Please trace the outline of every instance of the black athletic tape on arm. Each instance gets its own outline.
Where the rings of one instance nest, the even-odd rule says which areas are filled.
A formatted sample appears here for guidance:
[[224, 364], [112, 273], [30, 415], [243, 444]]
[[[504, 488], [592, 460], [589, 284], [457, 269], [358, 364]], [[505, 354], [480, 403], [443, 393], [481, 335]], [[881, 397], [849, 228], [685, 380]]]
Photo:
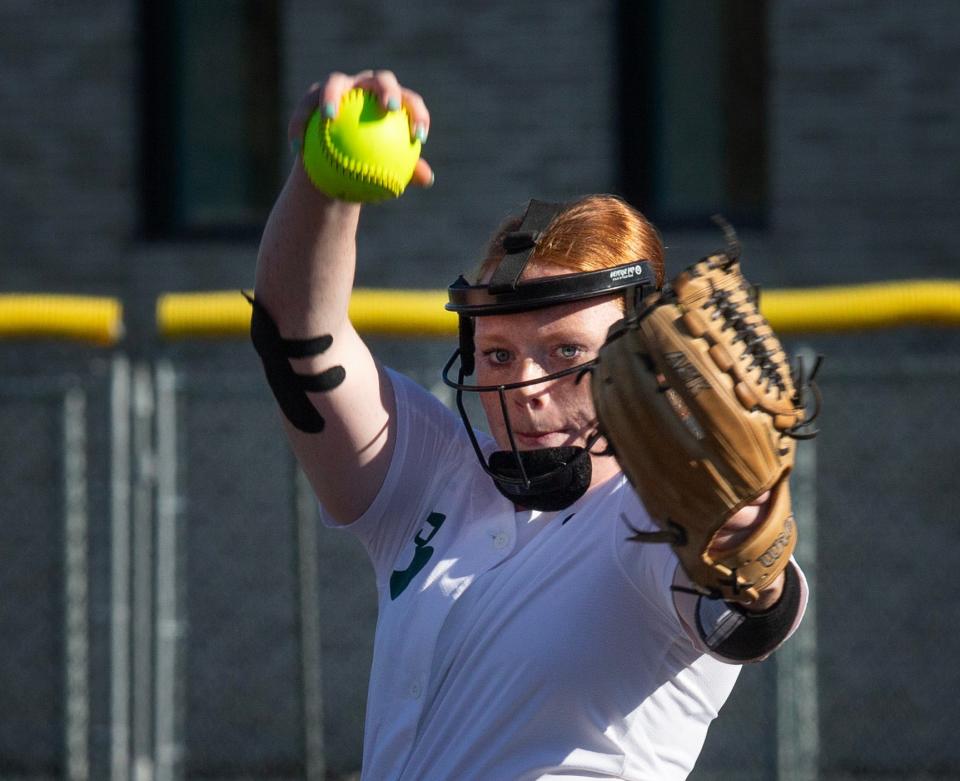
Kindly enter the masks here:
[[[785, 579], [782, 595], [776, 604], [762, 612], [750, 612], [737, 603], [726, 603], [729, 609], [739, 614], [739, 624], [722, 641], [715, 645], [708, 643], [713, 651], [724, 658], [744, 662], [758, 659], [765, 656], [778, 647], [785, 639], [796, 618], [801, 598], [800, 580], [793, 565], [789, 564], [784, 571]], [[704, 630], [700, 623], [698, 609], [698, 629], [704, 638]]]
[[251, 340], [262, 361], [268, 383], [285, 417], [299, 430], [309, 433], [318, 433], [324, 430], [325, 420], [307, 396], [306, 391], [329, 391], [340, 385], [345, 378], [345, 371], [342, 366], [337, 365], [315, 375], [302, 375], [295, 373], [289, 362], [290, 358], [302, 358], [322, 354], [332, 345], [333, 339], [330, 334], [308, 339], [286, 339], [281, 336], [275, 322], [265, 307], [257, 301], [244, 293], [253, 308], [251, 320]]

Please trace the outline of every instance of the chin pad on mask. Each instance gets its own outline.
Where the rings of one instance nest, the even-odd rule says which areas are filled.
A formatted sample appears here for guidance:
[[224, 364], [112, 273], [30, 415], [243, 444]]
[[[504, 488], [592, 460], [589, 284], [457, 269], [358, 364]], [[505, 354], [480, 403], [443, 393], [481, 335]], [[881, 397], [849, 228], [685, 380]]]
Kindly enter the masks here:
[[[583, 447], [565, 446], [524, 451], [496, 451], [489, 456], [489, 468], [499, 491], [507, 498], [525, 508], [543, 511], [554, 511], [566, 508], [582, 496], [590, 485], [592, 469], [589, 453]], [[529, 488], [524, 485], [523, 474], [517, 461], [518, 455], [530, 482]]]

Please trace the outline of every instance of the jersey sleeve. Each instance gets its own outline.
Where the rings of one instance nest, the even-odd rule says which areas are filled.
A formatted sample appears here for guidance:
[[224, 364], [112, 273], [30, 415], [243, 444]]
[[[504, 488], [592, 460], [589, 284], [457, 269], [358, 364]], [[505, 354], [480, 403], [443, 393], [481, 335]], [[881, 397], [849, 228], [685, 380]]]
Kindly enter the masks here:
[[379, 582], [388, 577], [401, 548], [427, 519], [430, 499], [444, 482], [451, 478], [451, 472], [463, 459], [463, 442], [466, 438], [461, 422], [442, 402], [410, 379], [394, 370], [387, 369], [396, 399], [397, 432], [393, 455], [381, 488], [369, 507], [357, 520], [345, 525], [337, 525], [325, 514], [321, 503], [320, 516], [323, 525], [354, 534], [366, 548], [372, 562]]

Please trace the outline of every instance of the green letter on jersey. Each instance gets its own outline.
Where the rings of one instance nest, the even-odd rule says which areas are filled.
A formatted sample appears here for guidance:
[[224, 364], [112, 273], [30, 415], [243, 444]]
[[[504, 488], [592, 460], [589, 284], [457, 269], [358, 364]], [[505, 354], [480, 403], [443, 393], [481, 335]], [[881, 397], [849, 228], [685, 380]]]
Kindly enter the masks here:
[[426, 521], [432, 529], [426, 537], [421, 537], [421, 531], [418, 531], [414, 538], [415, 549], [412, 563], [403, 571], [393, 571], [390, 580], [390, 588], [391, 600], [395, 600], [405, 590], [416, 575], [422, 570], [433, 554], [434, 548], [427, 544], [439, 530], [445, 520], [446, 516], [440, 513], [432, 512], [427, 517]]

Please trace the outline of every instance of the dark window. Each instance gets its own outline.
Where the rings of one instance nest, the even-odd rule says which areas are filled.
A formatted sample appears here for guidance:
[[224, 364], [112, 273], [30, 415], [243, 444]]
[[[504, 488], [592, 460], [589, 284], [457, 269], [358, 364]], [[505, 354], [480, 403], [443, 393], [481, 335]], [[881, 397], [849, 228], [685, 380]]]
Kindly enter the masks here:
[[619, 86], [621, 162], [621, 192], [661, 226], [706, 226], [709, 215], [720, 212], [737, 225], [760, 225], [765, 221], [767, 202], [766, 88], [767, 74], [767, 3], [757, 0], [683, 0], [619, 0]]
[[141, 1], [143, 72], [141, 100], [142, 228], [149, 237], [227, 236], [250, 234], [261, 228], [278, 187], [279, 159], [283, 141], [279, 107], [278, 0], [173, 0], [169, 2]]

